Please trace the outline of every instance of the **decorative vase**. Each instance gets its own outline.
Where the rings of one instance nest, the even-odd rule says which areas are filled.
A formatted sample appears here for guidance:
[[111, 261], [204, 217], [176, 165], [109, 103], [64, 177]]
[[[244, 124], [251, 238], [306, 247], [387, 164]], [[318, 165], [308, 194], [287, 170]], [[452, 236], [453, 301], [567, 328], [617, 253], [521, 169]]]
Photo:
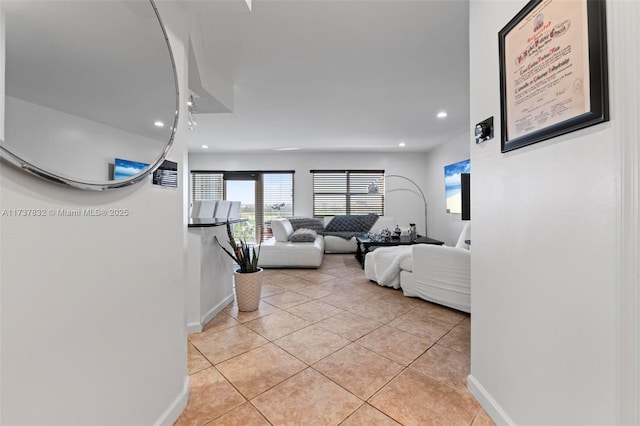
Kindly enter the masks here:
[[263, 269], [259, 268], [257, 272], [247, 273], [234, 272], [234, 281], [235, 285], [236, 301], [239, 311], [245, 312], [254, 311], [258, 309], [260, 302], [262, 282], [263, 282]]
[[416, 228], [414, 223], [410, 223], [410, 225], [408, 233], [410, 242], [415, 242], [417, 237], [417, 235]]

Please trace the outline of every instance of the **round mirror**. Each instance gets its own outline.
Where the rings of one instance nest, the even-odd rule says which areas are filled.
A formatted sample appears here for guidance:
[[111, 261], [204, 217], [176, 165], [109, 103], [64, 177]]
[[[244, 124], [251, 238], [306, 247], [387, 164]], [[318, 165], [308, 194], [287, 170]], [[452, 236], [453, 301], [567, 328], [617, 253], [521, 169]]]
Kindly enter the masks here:
[[21, 168], [36, 175], [83, 189], [108, 189], [126, 186], [144, 179], [162, 162], [173, 140], [178, 116], [178, 87], [174, 60], [165, 30], [153, 0], [105, 1], [42, 1], [4, 0], [0, 3], [5, 16], [5, 132], [1, 147], [2, 157]]

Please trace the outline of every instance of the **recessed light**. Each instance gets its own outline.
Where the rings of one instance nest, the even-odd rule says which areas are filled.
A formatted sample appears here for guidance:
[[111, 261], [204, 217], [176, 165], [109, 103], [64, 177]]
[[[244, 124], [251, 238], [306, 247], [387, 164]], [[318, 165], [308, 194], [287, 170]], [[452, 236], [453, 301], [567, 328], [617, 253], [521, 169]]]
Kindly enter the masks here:
[[447, 117], [447, 113], [444, 111], [442, 111], [437, 114], [438, 119], [439, 118], [442, 118]]
[[397, 145], [400, 147], [405, 147], [406, 145], [406, 143], [405, 142], [401, 142]]
[[153, 123], [156, 127], [164, 127], [164, 123], [163, 122], [158, 120]]
[[278, 148], [274, 150], [281, 151], [291, 151], [298, 150], [301, 148], [297, 147], [287, 147], [283, 148]]
[[208, 149], [210, 147], [207, 145], [202, 145], [201, 147], [205, 149]]

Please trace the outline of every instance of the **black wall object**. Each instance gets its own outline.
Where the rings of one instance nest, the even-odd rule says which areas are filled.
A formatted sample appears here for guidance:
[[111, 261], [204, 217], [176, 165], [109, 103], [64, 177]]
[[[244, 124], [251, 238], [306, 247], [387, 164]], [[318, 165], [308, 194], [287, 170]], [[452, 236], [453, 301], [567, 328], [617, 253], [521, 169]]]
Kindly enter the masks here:
[[494, 137], [494, 133], [493, 116], [481, 122], [476, 125], [475, 130], [475, 134], [476, 144], [486, 141]]
[[177, 172], [177, 163], [165, 159], [161, 166], [153, 172], [153, 177], [152, 184], [166, 187], [177, 188], [178, 179]]
[[470, 207], [471, 209], [470, 200], [470, 173], [461, 173], [461, 185], [462, 207], [462, 220], [470, 220]]

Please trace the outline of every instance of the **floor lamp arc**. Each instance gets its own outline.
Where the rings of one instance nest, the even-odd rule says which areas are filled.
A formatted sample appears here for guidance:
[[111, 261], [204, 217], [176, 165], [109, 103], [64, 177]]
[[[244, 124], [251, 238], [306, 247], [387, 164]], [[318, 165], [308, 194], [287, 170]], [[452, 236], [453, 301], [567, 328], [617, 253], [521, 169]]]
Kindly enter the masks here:
[[[385, 175], [385, 178], [390, 178], [390, 177], [403, 179], [413, 184], [418, 191], [423, 201], [424, 205], [425, 232], [424, 235], [426, 237], [428, 236], [427, 231], [427, 203], [426, 198], [423, 192], [419, 186], [411, 179], [401, 175], [394, 174]], [[369, 193], [379, 193], [379, 189], [377, 184], [373, 183], [369, 185], [368, 190]]]

